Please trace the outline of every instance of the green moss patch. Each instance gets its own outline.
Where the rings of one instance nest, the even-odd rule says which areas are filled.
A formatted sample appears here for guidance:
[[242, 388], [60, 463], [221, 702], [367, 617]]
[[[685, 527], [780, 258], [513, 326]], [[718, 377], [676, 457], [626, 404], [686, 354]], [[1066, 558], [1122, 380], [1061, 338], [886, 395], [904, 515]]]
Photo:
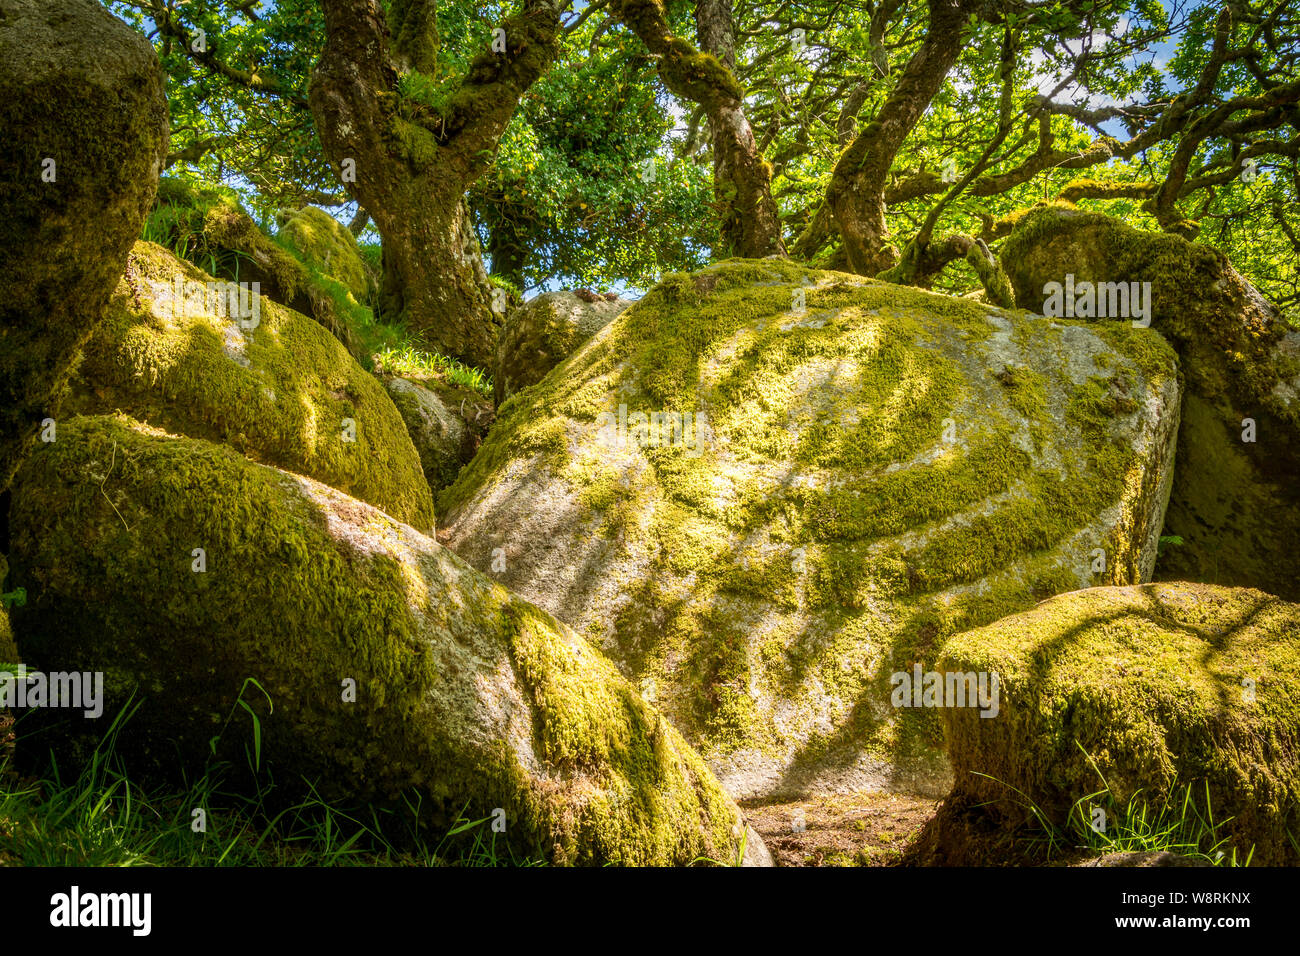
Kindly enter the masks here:
[[888, 707], [890, 674], [932, 654], [945, 636], [1026, 607], [1060, 590], [1149, 576], [1167, 483], [1178, 392], [1173, 352], [1154, 335], [1135, 343], [1104, 338], [1080, 322], [1049, 322], [959, 299], [772, 260], [733, 260], [691, 275], [670, 276], [537, 385], [507, 400], [484, 447], [440, 498], [449, 545], [486, 571], [497, 548], [507, 557], [501, 581], [579, 627], [638, 680], [654, 686], [657, 703], [716, 766], [735, 793], [796, 789], [817, 773], [843, 771], [871, 784], [912, 760], [920, 786], [944, 785], [933, 714], [896, 714]]
[[364, 263], [355, 238], [347, 228], [327, 213], [315, 207], [307, 206], [291, 215], [276, 234], [276, 239], [295, 253], [296, 257], [322, 274], [340, 282], [358, 302], [366, 302], [371, 292], [372, 281]]
[[1073, 802], [1107, 788], [1120, 807], [1138, 793], [1153, 806], [1180, 793], [1190, 783], [1198, 796], [1207, 783], [1214, 820], [1242, 854], [1254, 846], [1254, 863], [1295, 865], [1300, 857], [1300, 654], [1294, 639], [1300, 624], [1300, 608], [1258, 591], [1163, 582], [1139, 587], [1089, 589], [1055, 597], [1032, 610], [956, 637], [944, 644], [942, 671], [998, 673], [1002, 700], [996, 717], [984, 718], [971, 708], [944, 709], [945, 737], [957, 780], [951, 803], [989, 804], [985, 811], [1004, 828], [1029, 823], [1028, 801], [1062, 828]]
[[396, 518], [426, 531], [435, 525], [432, 498], [406, 427], [381, 384], [363, 370], [335, 338], [301, 315], [263, 297], [256, 328], [245, 329], [223, 308], [214, 310], [202, 295], [213, 279], [152, 243], [138, 243], [100, 329], [87, 345], [68, 406], [71, 413], [124, 412], [168, 430], [225, 444], [256, 460], [313, 477], [378, 506]]

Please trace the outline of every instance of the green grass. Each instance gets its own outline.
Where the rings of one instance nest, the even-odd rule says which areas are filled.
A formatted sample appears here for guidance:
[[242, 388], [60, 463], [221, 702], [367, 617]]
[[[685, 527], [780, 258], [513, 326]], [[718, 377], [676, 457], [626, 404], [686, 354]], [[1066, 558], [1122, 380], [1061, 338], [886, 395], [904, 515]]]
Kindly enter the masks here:
[[[304, 263], [305, 268], [320, 289], [329, 294], [356, 341], [359, 361], [371, 372], [436, 378], [450, 384], [470, 389], [488, 397], [493, 393], [491, 376], [485, 370], [466, 365], [453, 358], [419, 349], [403, 325], [382, 320], [375, 301], [357, 303], [340, 283]], [[237, 282], [241, 263], [247, 256], [228, 250], [216, 250], [209, 247], [201, 231], [195, 229], [184, 211], [168, 203], [159, 203], [149, 212], [141, 231], [141, 239], [159, 244], [211, 275], [228, 274]], [[382, 247], [377, 242], [359, 246], [363, 258], [376, 273], [381, 267]], [[286, 253], [293, 255], [292, 249], [280, 244]], [[496, 284], [511, 288], [508, 283], [494, 280]]]
[[[1128, 852], [1168, 852], [1194, 858], [1216, 866], [1249, 866], [1255, 850], [1233, 846], [1220, 832], [1232, 817], [1216, 820], [1207, 784], [1188, 783], [1172, 790], [1166, 799], [1150, 799], [1139, 790], [1121, 804], [1090, 755], [1088, 759], [1102, 784], [1098, 790], [1080, 797], [1071, 807], [1064, 828], [1055, 822], [1023, 792], [991, 776], [980, 775], [1002, 784], [1017, 795], [1016, 801], [1027, 809], [1035, 823], [1034, 832], [1024, 837], [1032, 851], [1050, 860], [1065, 852], [1083, 852], [1091, 856]], [[1105, 824], [1100, 828], [1093, 826], [1094, 818]], [[1094, 817], [1098, 809], [1104, 813], [1104, 818]]]
[[[474, 820], [463, 813], [446, 833], [432, 834], [420, 825], [419, 798], [407, 797], [399, 810], [342, 808], [323, 801], [309, 785], [308, 796], [285, 806], [272, 785], [261, 785], [253, 796], [232, 792], [224, 782], [230, 767], [213, 761], [183, 787], [170, 790], [146, 788], [130, 778], [115, 755], [115, 739], [133, 711], [128, 707], [115, 720], [86, 766], [69, 776], [52, 761], [39, 779], [19, 778], [6, 757], [0, 758], [0, 865], [69, 866], [500, 866], [538, 865], [541, 861], [512, 853], [505, 835], [493, 832], [490, 817]], [[204, 810], [206, 831], [195, 832], [195, 809]]]
[[240, 267], [243, 262], [251, 259], [247, 255], [231, 249], [216, 249], [209, 246], [201, 230], [195, 228], [192, 219], [185, 214], [185, 210], [163, 201], [151, 209], [142, 227], [140, 238], [168, 248], [179, 258], [187, 260], [210, 275], [229, 275], [234, 282], [239, 282]]
[[422, 377], [436, 377], [444, 380], [450, 384], [470, 389], [488, 397], [492, 396], [492, 379], [480, 369], [466, 365], [455, 359], [436, 353], [423, 351], [406, 344], [393, 344], [382, 347], [374, 353], [375, 370], [397, 375], [412, 375]]

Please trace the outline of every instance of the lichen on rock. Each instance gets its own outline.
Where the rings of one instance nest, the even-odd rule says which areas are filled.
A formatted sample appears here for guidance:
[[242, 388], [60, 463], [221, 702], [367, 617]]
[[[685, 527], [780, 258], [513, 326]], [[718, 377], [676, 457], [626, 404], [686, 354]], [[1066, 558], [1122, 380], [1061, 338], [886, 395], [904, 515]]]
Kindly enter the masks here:
[[1150, 283], [1151, 329], [1164, 336], [1177, 350], [1186, 387], [1173, 488], [1166, 520], [1166, 535], [1175, 543], [1162, 554], [1157, 576], [1169, 580], [1193, 580], [1254, 587], [1292, 599], [1300, 598], [1300, 555], [1293, 543], [1300, 538], [1300, 408], [1300, 334], [1288, 329], [1279, 312], [1215, 249], [1176, 236], [1143, 231], [1102, 214], [1057, 204], [1035, 207], [1023, 215], [999, 252], [1021, 306], [1041, 309], [1045, 284], [1073, 274], [1075, 282]]
[[998, 673], [1001, 700], [997, 715], [986, 719], [970, 708], [944, 709], [945, 736], [955, 775], [955, 787], [939, 817], [980, 809], [999, 833], [1031, 825], [1030, 803], [1053, 825], [1064, 827], [1074, 802], [1109, 788], [1110, 813], [1125, 812], [1131, 798], [1146, 804], [1154, 815], [1165, 801], [1180, 802], [1189, 784], [1199, 813], [1209, 812], [1241, 861], [1253, 850], [1252, 864], [1272, 865], [1300, 863], [1294, 836], [1300, 827], [1300, 656], [1294, 639], [1300, 626], [1300, 607], [1258, 591], [1182, 583], [1156, 583], [1142, 586], [1095, 588], [1058, 596], [1033, 609], [950, 639], [943, 648], [942, 671]]
[[[335, 805], [396, 806], [404, 796], [417, 801], [421, 824], [444, 834], [464, 812], [477, 819], [502, 809], [510, 850], [563, 864], [687, 865], [702, 857], [734, 862], [743, 830], [742, 816], [701, 759], [603, 656], [564, 626], [474, 570], [432, 540], [380, 511], [308, 478], [259, 465], [219, 445], [164, 433], [119, 416], [77, 418], [65, 423], [58, 442], [42, 447], [20, 472], [13, 516], [14, 573], [32, 596], [17, 622], [21, 650], [35, 668], [105, 672], [106, 721], [60, 720], [40, 711], [29, 715], [65, 765], [76, 765], [100, 739], [108, 721], [133, 696], [142, 705], [117, 734], [115, 751], [137, 780], [168, 780], [207, 765], [210, 739], [220, 736], [217, 756], [246, 769], [247, 725], [224, 726], [241, 695], [260, 723], [260, 762], [287, 801], [310, 792]], [[205, 571], [194, 571], [195, 547], [205, 551]]]
[[1173, 351], [1148, 330], [1055, 322], [958, 299], [776, 260], [736, 260], [689, 275], [670, 276], [539, 384], [506, 401], [485, 446], [440, 499], [445, 539], [459, 554], [586, 634], [642, 686], [712, 763], [732, 793], [744, 796], [840, 787], [891, 786], [943, 793], [948, 781], [935, 715], [890, 708], [889, 675], [934, 657], [945, 636], [1028, 607], [1048, 595], [1097, 583], [1132, 583], [1150, 577], [1169, 482], [1179, 391]]
[[505, 319], [497, 346], [493, 377], [495, 402], [500, 405], [511, 395], [542, 380], [549, 371], [568, 357], [631, 304], [629, 300], [596, 296], [585, 298], [572, 291], [557, 291], [538, 295], [510, 313]]
[[310, 476], [382, 508], [395, 518], [429, 532], [435, 524], [432, 496], [402, 419], [380, 382], [364, 371], [333, 336], [306, 317], [263, 297], [256, 322], [240, 320], [208, 294], [214, 279], [154, 243], [136, 244], [103, 323], [85, 348], [68, 401], [70, 413], [123, 412], [173, 432], [223, 443], [258, 461]]

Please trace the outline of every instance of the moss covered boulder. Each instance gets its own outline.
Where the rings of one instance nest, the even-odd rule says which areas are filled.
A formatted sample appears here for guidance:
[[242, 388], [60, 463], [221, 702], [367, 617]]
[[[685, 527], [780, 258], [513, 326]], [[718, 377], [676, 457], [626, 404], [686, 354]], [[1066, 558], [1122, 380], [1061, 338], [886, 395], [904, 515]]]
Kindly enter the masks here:
[[1257, 587], [1290, 599], [1300, 598], [1300, 492], [1300, 337], [1286, 326], [1281, 316], [1216, 250], [1175, 236], [1141, 231], [1104, 215], [1061, 206], [1041, 206], [1025, 215], [1000, 252], [1015, 287], [1017, 303], [1041, 311], [1045, 285], [1072, 275], [1074, 283], [1150, 283], [1151, 327], [1175, 345], [1186, 384], [1174, 484], [1166, 520], [1166, 536], [1180, 540], [1163, 553], [1156, 577]]
[[8, 617], [8, 609], [0, 606], [0, 669], [19, 662], [19, 658]]
[[1100, 806], [1114, 822], [1134, 797], [1154, 812], [1167, 800], [1179, 807], [1189, 785], [1198, 813], [1209, 812], [1241, 859], [1254, 847], [1254, 864], [1300, 864], [1295, 838], [1300, 826], [1300, 607], [1259, 591], [1183, 583], [1159, 583], [1133, 587], [1094, 588], [1056, 597], [1029, 611], [953, 638], [944, 648], [942, 671], [998, 673], [1001, 702], [996, 716], [983, 719], [975, 709], [955, 707], [942, 710], [956, 783], [942, 815], [987, 803], [980, 812], [1006, 831], [1030, 823], [1027, 800], [1062, 828], [1076, 801], [1110, 787], [1083, 807], [1083, 821], [1091, 821], [1091, 806]]
[[[7, 602], [0, 601], [0, 669], [3, 669], [5, 665], [19, 663], [18, 653], [14, 641], [8, 615], [8, 606]], [[0, 593], [4, 593], [8, 570], [7, 558], [0, 554]]]
[[372, 290], [372, 281], [363, 261], [356, 239], [346, 227], [324, 211], [315, 207], [307, 206], [291, 214], [278, 231], [276, 238], [296, 254], [297, 258], [320, 273], [341, 283], [359, 303], [367, 301]]
[[482, 442], [495, 416], [491, 403], [482, 395], [474, 391], [432, 379], [419, 380], [405, 377], [393, 377], [386, 380], [385, 386], [404, 421], [418, 454], [423, 472], [430, 488], [436, 493], [452, 483], [462, 467], [470, 461]]
[[583, 295], [570, 291], [556, 291], [537, 296], [510, 313], [506, 319], [498, 341], [494, 367], [494, 399], [498, 405], [511, 395], [542, 380], [550, 370], [567, 358], [630, 305], [631, 301], [612, 296], [608, 298], [588, 292]]
[[[417, 802], [434, 833], [451, 825], [462, 811], [477, 819], [504, 810], [505, 839], [516, 854], [539, 854], [556, 863], [688, 864], [701, 856], [734, 861], [744, 827], [739, 813], [703, 761], [600, 653], [544, 612], [520, 600], [408, 526], [323, 484], [255, 463], [219, 445], [157, 432], [123, 417], [85, 417], [66, 422], [58, 441], [35, 452], [17, 478], [11, 559], [30, 599], [14, 623], [21, 650], [33, 667], [104, 672], [108, 719], [135, 693], [144, 703], [118, 737], [117, 752], [141, 779], [195, 772], [208, 758], [210, 738], [220, 735], [217, 754], [245, 767], [250, 730], [240, 697], [260, 718], [260, 762], [287, 800], [300, 795], [309, 779], [330, 802], [393, 805], [403, 795]], [[108, 724], [37, 710], [28, 715], [64, 760], [75, 764]], [[195, 548], [203, 548], [203, 571], [196, 570]]]
[[141, 241], [134, 249], [104, 321], [86, 346], [67, 405], [73, 415], [119, 411], [180, 434], [221, 442], [258, 461], [315, 478], [385, 510], [395, 518], [427, 532], [435, 525], [432, 497], [404, 423], [380, 382], [363, 370], [336, 339], [310, 319], [263, 297], [256, 318], [242, 317], [211, 295], [214, 279], [157, 245]]
[[157, 204], [150, 216], [150, 237], [182, 252], [189, 260], [200, 264], [218, 278], [234, 281], [259, 283], [261, 294], [302, 314], [310, 316], [339, 339], [357, 359], [364, 358], [361, 345], [352, 331], [355, 325], [368, 320], [363, 296], [358, 296], [329, 269], [323, 269], [309, 256], [300, 261], [291, 243], [282, 244], [266, 234], [241, 205], [238, 195], [231, 189], [202, 186], [178, 178], [165, 177], [159, 182]]
[[768, 260], [726, 262], [696, 274], [669, 277], [540, 383], [506, 401], [484, 447], [440, 499], [444, 540], [459, 554], [579, 630], [613, 658], [709, 758], [730, 790], [739, 796], [880, 785], [945, 793], [948, 779], [933, 713], [891, 708], [891, 675], [932, 659], [945, 636], [1028, 607], [1049, 595], [1098, 583], [1136, 583], [1150, 576], [1170, 478], [1179, 393], [1173, 350], [1150, 330], [1056, 322], [876, 281]]
[[91, 0], [0, 0], [0, 187], [4, 222], [0, 237], [0, 395], [0, 491], [7, 487], [23, 456], [30, 450], [43, 420], [56, 415], [70, 365], [99, 320], [152, 200], [168, 144], [168, 115], [158, 63], [149, 42]]

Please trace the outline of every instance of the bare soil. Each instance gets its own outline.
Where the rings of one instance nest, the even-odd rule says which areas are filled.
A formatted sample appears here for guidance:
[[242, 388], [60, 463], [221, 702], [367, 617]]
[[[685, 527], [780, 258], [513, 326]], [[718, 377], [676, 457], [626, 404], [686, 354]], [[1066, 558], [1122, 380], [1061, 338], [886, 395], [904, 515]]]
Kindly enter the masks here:
[[941, 801], [902, 793], [867, 792], [853, 794], [820, 796], [785, 802], [741, 802], [749, 824], [760, 834], [778, 866], [895, 866], [902, 862], [906, 852], [935, 814]]

